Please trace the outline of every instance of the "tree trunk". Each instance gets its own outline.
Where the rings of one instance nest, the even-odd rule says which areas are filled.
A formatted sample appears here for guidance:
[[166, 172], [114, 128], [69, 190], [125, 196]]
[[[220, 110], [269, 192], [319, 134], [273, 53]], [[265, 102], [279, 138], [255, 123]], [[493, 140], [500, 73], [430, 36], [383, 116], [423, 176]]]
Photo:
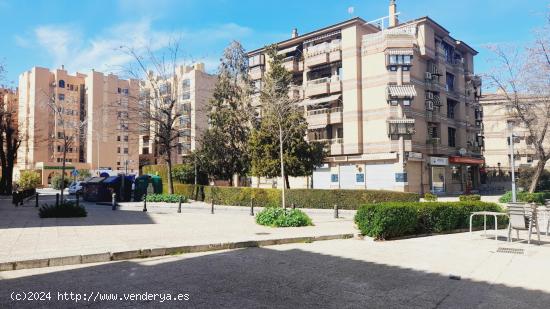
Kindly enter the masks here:
[[540, 176], [541, 176], [546, 164], [547, 160], [548, 159], [542, 160], [542, 159], [538, 161], [535, 172], [531, 181], [531, 184], [529, 188], [529, 192], [531, 193], [535, 192]]
[[290, 189], [289, 178], [289, 176], [287, 175], [285, 175], [285, 184], [287, 189]]
[[[284, 164], [283, 145], [283, 134], [281, 125], [279, 123], [279, 128], [280, 156], [281, 174], [281, 178], [283, 182], [285, 179]], [[286, 209], [285, 192], [285, 184], [283, 184], [282, 187], [282, 205], [283, 209]]]
[[61, 187], [60, 192], [61, 190], [60, 197], [60, 201], [62, 204], [63, 200], [64, 186], [65, 177], [66, 159], [67, 148], [66, 145], [68, 143], [65, 143], [63, 151], [63, 160], [62, 164], [61, 183]]
[[174, 194], [174, 189], [172, 175], [172, 163], [170, 153], [168, 154], [168, 158], [166, 162], [167, 164], [167, 169], [168, 187], [168, 193], [170, 194]]

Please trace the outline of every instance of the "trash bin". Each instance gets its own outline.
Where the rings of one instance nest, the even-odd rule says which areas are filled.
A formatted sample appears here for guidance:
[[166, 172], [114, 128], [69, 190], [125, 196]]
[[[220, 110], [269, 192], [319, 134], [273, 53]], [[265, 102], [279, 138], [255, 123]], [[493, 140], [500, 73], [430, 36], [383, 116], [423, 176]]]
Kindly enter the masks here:
[[142, 201], [143, 199], [143, 194], [144, 196], [147, 192], [147, 188], [149, 184], [150, 180], [150, 175], [144, 175], [137, 177], [135, 180], [134, 197], [134, 201]]
[[155, 194], [162, 194], [163, 190], [162, 178], [160, 176], [154, 175], [150, 175], [150, 182], [151, 182], [153, 186], [153, 190]]
[[100, 197], [106, 194], [103, 192], [105, 189], [103, 184], [101, 183], [107, 178], [103, 177], [93, 177], [89, 179], [83, 184], [83, 192], [82, 196], [85, 201], [94, 202], [100, 201]]

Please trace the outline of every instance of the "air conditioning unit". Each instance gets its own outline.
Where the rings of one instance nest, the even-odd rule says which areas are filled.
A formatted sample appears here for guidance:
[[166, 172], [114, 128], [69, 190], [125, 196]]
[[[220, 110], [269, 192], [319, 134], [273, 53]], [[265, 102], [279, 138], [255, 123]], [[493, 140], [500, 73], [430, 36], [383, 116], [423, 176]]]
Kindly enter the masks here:
[[432, 73], [430, 72], [425, 72], [425, 79], [428, 80], [432, 80]]
[[434, 92], [428, 92], [430, 91], [426, 92], [426, 97], [427, 99], [432, 100], [434, 96], [433, 93]]
[[426, 109], [430, 111], [432, 111], [434, 109], [434, 105], [432, 101], [426, 101]]

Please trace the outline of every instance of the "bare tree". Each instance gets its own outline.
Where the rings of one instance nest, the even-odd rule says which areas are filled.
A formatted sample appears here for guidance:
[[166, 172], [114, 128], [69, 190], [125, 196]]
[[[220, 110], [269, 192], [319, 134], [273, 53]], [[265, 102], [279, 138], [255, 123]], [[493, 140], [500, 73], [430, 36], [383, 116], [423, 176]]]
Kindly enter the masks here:
[[523, 126], [528, 132], [529, 138], [533, 145], [538, 163], [528, 192], [534, 192], [540, 177], [550, 156], [549, 132], [550, 128], [550, 19], [549, 16], [548, 24], [537, 36], [536, 40], [524, 48], [519, 48], [500, 46], [489, 46], [495, 56], [495, 69], [484, 77], [489, 81], [489, 86], [493, 86], [502, 94], [512, 119]]
[[179, 137], [187, 134], [185, 130], [189, 131], [185, 124], [180, 123], [185, 113], [189, 112], [183, 105], [179, 104], [180, 89], [182, 81], [177, 73], [180, 62], [180, 44], [176, 41], [172, 41], [165, 50], [158, 54], [147, 48], [143, 52], [132, 47], [122, 46], [121, 50], [132, 57], [135, 63], [127, 69], [127, 73], [133, 78], [143, 80], [143, 87], [139, 97], [138, 110], [133, 113], [139, 115], [139, 121], [136, 122], [138, 131], [147, 131], [157, 146], [157, 152], [167, 165], [168, 186], [170, 195], [174, 192], [172, 167], [174, 160], [174, 154], [179, 146]]
[[65, 97], [64, 94], [49, 93], [43, 90], [44, 104], [54, 117], [54, 120], [49, 129], [52, 134], [47, 134], [52, 148], [52, 153], [58, 152], [62, 152], [61, 164], [61, 184], [60, 195], [62, 201], [65, 187], [65, 175], [67, 159], [67, 153], [78, 152], [79, 142], [83, 141], [86, 125], [86, 117], [80, 114], [80, 109], [75, 111], [74, 106], [79, 106], [79, 99], [69, 95]]

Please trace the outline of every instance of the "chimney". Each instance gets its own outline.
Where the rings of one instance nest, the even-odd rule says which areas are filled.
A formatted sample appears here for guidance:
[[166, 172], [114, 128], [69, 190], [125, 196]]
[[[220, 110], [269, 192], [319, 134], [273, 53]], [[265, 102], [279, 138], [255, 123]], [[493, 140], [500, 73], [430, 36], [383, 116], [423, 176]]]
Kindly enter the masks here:
[[389, 11], [389, 27], [394, 27], [398, 25], [398, 19], [396, 13], [396, 5], [395, 0], [390, 0]]
[[296, 38], [298, 36], [298, 32], [297, 28], [293, 28], [291, 38]]
[[61, 70], [65, 70], [63, 63], [61, 66]]

